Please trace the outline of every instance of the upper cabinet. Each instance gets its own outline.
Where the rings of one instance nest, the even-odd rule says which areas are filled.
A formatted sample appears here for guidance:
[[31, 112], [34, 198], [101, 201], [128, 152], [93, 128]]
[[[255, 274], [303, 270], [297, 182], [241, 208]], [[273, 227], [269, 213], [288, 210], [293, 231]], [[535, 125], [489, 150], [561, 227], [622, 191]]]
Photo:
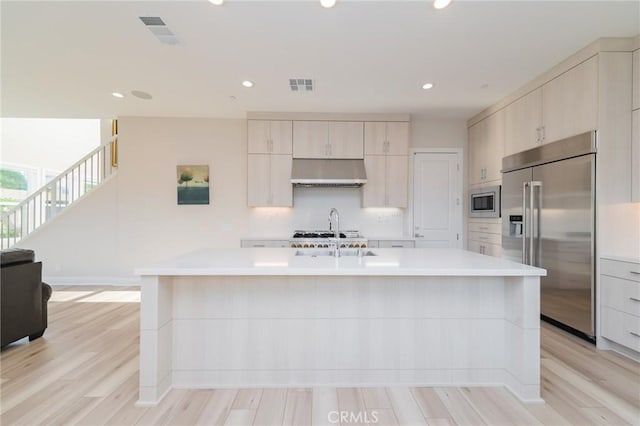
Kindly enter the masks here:
[[364, 150], [366, 155], [407, 155], [409, 147], [409, 122], [365, 122], [364, 127]]
[[640, 50], [635, 50], [633, 53], [633, 106], [632, 110], [640, 109]]
[[293, 205], [293, 197], [291, 179], [292, 156], [288, 154], [248, 154], [248, 206], [253, 207], [275, 206], [284, 207], [289, 207]]
[[363, 122], [337, 121], [293, 121], [293, 158], [363, 158], [364, 154], [363, 149]]
[[505, 109], [505, 124], [504, 155], [506, 156], [533, 148], [542, 143], [542, 89], [538, 88], [507, 106]]
[[263, 120], [248, 120], [248, 152], [254, 154], [292, 154], [292, 121], [281, 121], [277, 120], [273, 121]]
[[367, 183], [363, 186], [362, 199], [362, 207], [391, 207], [406, 208], [408, 203], [408, 155], [365, 155], [365, 165], [367, 176]]
[[596, 129], [598, 125], [598, 56], [596, 55], [560, 75], [542, 86], [542, 142], [547, 143]]
[[501, 179], [501, 172], [502, 158], [504, 155], [504, 147], [505, 111], [503, 109], [477, 123], [469, 128], [469, 184], [480, 184]]
[[409, 140], [409, 122], [364, 122], [364, 139], [365, 165], [367, 176], [367, 183], [363, 188], [362, 203], [363, 207], [393, 207], [406, 208], [408, 203], [408, 162]]

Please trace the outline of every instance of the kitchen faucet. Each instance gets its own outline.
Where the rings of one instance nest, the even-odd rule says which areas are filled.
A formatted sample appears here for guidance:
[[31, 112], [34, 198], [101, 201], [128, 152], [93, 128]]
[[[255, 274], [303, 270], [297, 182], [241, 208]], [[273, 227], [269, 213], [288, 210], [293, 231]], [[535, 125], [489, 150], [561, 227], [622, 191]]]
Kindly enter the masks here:
[[[340, 245], [339, 238], [340, 240], [339, 223], [339, 211], [335, 208], [331, 208], [329, 215], [329, 229], [334, 230], [335, 234], [335, 246], [334, 257], [340, 257]], [[332, 220], [335, 213], [335, 230], [332, 226]]]

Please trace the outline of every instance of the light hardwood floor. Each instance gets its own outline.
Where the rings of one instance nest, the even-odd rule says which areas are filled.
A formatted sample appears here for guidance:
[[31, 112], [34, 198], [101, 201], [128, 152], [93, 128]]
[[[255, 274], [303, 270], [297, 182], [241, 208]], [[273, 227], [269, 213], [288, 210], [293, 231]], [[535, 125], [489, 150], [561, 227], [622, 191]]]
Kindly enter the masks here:
[[[549, 326], [544, 326], [542, 332], [542, 397], [548, 402], [543, 405], [523, 405], [503, 388], [347, 388], [172, 390], [157, 408], [136, 408], [138, 377], [139, 293], [136, 288], [116, 287], [56, 287], [49, 307], [49, 327], [43, 338], [30, 343], [22, 341], [3, 349], [0, 359], [0, 424], [5, 425], [19, 424], [86, 425], [151, 425], [164, 424], [181, 425], [204, 424], [229, 425], [288, 425], [329, 424], [329, 413], [343, 411], [354, 415], [359, 422], [343, 422], [342, 425], [379, 421], [375, 424], [428, 425], [540, 425], [640, 424], [640, 365], [610, 352], [598, 351], [592, 346]], [[338, 413], [332, 413], [331, 420], [337, 419]]]

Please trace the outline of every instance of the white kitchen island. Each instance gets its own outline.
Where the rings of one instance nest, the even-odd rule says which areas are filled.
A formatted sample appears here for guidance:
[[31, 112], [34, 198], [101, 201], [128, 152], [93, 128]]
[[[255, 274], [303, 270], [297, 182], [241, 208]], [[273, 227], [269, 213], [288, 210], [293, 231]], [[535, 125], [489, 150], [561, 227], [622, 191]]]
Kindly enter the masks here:
[[139, 405], [156, 405], [171, 388], [357, 386], [505, 386], [524, 402], [540, 402], [540, 374], [539, 277], [545, 274], [544, 270], [458, 249], [372, 249], [378, 256], [312, 257], [295, 255], [296, 249], [258, 249], [212, 249], [199, 251], [135, 271], [142, 276], [141, 292], [140, 377]]

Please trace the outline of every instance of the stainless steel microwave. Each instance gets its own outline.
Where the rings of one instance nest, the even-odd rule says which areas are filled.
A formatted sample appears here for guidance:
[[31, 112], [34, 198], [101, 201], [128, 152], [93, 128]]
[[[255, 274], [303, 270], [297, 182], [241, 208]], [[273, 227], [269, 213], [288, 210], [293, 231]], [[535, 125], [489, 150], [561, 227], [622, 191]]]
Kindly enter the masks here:
[[486, 187], [474, 189], [470, 191], [469, 210], [469, 217], [492, 218], [499, 218], [501, 215], [501, 186], [496, 186]]

